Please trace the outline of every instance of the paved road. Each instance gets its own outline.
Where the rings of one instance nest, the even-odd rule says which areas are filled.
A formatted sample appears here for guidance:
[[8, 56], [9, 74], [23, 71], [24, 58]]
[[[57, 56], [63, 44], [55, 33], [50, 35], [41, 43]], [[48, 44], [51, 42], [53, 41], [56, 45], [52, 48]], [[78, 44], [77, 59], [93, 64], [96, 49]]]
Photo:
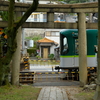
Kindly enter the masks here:
[[36, 82], [32, 85], [35, 86], [79, 86], [79, 81], [70, 81], [64, 80], [66, 81], [59, 81], [55, 82], [53, 81], [49, 82], [51, 81], [47, 81], [45, 82], [46, 81], [42, 82]]

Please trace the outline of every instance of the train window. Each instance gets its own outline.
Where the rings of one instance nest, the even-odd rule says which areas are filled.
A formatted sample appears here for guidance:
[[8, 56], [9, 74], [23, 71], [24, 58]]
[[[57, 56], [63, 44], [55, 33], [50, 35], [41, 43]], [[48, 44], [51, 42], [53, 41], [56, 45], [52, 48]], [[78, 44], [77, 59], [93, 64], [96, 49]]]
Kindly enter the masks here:
[[78, 39], [75, 39], [75, 54], [79, 54], [79, 44]]
[[68, 46], [67, 39], [65, 36], [63, 39], [63, 49], [62, 54], [67, 54], [68, 50]]
[[68, 38], [64, 37], [63, 42], [64, 45], [68, 44], [67, 43], [67, 39]]
[[94, 45], [95, 49], [96, 54], [98, 50], [98, 46], [96, 45]]

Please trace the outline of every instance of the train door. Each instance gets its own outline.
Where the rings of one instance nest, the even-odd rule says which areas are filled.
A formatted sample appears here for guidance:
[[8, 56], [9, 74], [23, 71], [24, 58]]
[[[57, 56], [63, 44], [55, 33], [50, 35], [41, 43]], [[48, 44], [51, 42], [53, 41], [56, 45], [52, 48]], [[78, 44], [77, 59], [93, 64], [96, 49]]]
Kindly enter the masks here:
[[71, 50], [70, 47], [67, 37], [63, 37], [62, 39], [63, 40], [59, 42], [61, 42], [60, 46], [61, 44], [61, 50], [60, 63], [60, 67], [74, 67], [74, 56], [70, 54], [71, 55], [68, 54], [70, 51]]
[[75, 38], [75, 49], [74, 62], [74, 66], [77, 67], [79, 66], [79, 43], [78, 38]]

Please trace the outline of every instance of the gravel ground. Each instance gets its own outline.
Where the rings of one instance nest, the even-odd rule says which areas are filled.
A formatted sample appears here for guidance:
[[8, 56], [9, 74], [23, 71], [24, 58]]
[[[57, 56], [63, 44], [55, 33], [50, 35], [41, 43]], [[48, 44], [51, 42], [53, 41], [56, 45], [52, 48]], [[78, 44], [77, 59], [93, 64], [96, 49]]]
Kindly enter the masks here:
[[[64, 87], [60, 87], [66, 89], [67, 97], [68, 95], [68, 100], [77, 100], [79, 99], [75, 98], [75, 95], [79, 93], [81, 90], [79, 86], [62, 86]], [[82, 100], [82, 99], [81, 98], [81, 100]]]
[[78, 86], [67, 86], [63, 87], [60, 87], [66, 89], [66, 94], [67, 92], [68, 98], [70, 100], [94, 100], [91, 98], [93, 98], [95, 91], [96, 90], [84, 90], [83, 92], [83, 88], [82, 88]]

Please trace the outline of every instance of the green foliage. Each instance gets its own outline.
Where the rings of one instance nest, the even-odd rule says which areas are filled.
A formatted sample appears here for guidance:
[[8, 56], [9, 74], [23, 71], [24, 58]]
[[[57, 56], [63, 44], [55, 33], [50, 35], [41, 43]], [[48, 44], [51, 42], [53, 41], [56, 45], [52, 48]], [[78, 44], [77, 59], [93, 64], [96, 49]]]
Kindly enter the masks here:
[[33, 53], [35, 57], [36, 53], [36, 50], [38, 49], [34, 48], [30, 48], [32, 49], [27, 49], [27, 51], [31, 57], [32, 53]]
[[0, 100], [37, 100], [37, 98], [41, 89], [42, 88], [35, 88], [31, 86], [23, 86], [17, 87], [13, 86], [9, 87], [5, 86], [4, 87], [0, 87]]
[[8, 21], [8, 11], [0, 11], [0, 15], [3, 21]]
[[50, 60], [53, 60], [54, 58], [54, 54], [49, 54], [48, 56]]
[[20, 21], [21, 17], [17, 17], [15, 22], [13, 23], [18, 23]]
[[31, 40], [31, 39], [35, 41], [35, 42], [43, 38], [39, 35], [34, 36], [32, 38], [32, 36], [24, 38], [30, 40]]
[[7, 34], [8, 28], [4, 28], [2, 31], [6, 34]]
[[36, 35], [38, 36], [34, 36], [32, 39], [35, 41], [37, 41], [43, 38], [39, 35]]
[[79, 2], [73, 1], [68, 2], [71, 4], [77, 3]]
[[41, 59], [41, 56], [37, 55], [36, 54], [37, 59]]
[[93, 95], [94, 97], [95, 90], [91, 90], [87, 91], [81, 91], [77, 94], [75, 94], [75, 98], [78, 100], [80, 100], [82, 99], [80, 98], [84, 98], [81, 100], [88, 100], [93, 100]]

